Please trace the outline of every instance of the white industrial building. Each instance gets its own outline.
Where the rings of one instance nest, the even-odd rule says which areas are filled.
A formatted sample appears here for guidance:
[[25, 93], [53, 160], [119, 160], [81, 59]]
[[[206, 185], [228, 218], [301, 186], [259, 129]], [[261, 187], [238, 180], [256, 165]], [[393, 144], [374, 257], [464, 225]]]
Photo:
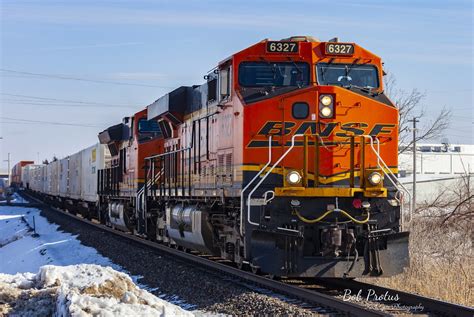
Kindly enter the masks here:
[[[454, 145], [432, 144], [421, 144], [417, 145], [416, 158], [416, 162], [417, 174], [424, 175], [435, 175], [439, 176], [446, 175], [474, 174], [474, 145]], [[412, 149], [406, 149], [408, 150], [399, 155], [399, 172], [401, 177], [407, 176], [413, 174], [413, 156]]]
[[[472, 189], [474, 182], [474, 145], [455, 145], [433, 144], [421, 144], [417, 145], [416, 160], [416, 166], [417, 174], [416, 178], [417, 188], [417, 203], [429, 202], [438, 194], [443, 191], [453, 189], [458, 186], [462, 177], [468, 176], [469, 181], [468, 184]], [[413, 156], [412, 149], [408, 149], [407, 151], [399, 155], [399, 170], [400, 180], [411, 192], [413, 180]]]

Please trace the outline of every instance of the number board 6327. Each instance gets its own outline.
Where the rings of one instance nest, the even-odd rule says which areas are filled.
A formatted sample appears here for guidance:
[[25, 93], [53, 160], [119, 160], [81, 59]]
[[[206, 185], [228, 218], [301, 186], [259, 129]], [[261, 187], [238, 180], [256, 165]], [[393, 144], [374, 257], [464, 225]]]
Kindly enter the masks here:
[[272, 41], [268, 41], [266, 47], [267, 52], [272, 53], [298, 53], [299, 49], [299, 47], [298, 43], [294, 42], [290, 42]]
[[354, 53], [354, 45], [349, 43], [326, 43], [325, 46], [325, 51], [326, 55], [353, 55]]

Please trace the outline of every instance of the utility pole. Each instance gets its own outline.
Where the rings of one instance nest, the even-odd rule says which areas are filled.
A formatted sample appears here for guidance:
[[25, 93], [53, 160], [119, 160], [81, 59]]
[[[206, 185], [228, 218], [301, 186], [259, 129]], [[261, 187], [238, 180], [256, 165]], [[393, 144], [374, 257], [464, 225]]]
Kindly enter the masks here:
[[420, 121], [415, 117], [413, 117], [413, 119], [408, 121], [413, 122], [413, 129], [412, 127], [413, 137], [412, 143], [413, 151], [413, 173], [412, 178], [413, 176], [412, 193], [412, 212], [415, 212], [416, 208], [416, 175], [417, 171], [416, 166], [416, 130], [417, 132], [416, 123]]
[[3, 160], [6, 162], [7, 162], [7, 166], [8, 172], [7, 170], [8, 175], [7, 173], [8, 177], [8, 181], [9, 185], [11, 185], [10, 172], [10, 164], [11, 160], [10, 157], [11, 153], [9, 151], [7, 160]]

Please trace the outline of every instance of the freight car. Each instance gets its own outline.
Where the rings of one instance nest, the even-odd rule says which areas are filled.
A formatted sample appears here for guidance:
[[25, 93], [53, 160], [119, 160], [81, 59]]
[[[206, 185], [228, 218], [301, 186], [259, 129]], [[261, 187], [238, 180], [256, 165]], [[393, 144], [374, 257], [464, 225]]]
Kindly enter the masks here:
[[28, 164], [21, 169], [22, 186], [21, 187], [25, 189], [29, 189], [33, 186], [32, 184], [36, 181], [34, 177], [35, 176], [33, 170], [38, 168], [42, 165], [34, 164]]
[[[398, 110], [384, 93], [382, 61], [378, 56], [354, 43], [341, 43], [335, 39], [324, 42], [308, 36], [296, 36], [279, 41], [263, 40], [223, 60], [203, 78], [207, 81], [201, 85], [180, 87], [160, 98], [142, 110], [99, 133], [99, 140], [110, 152], [110, 162], [97, 170], [97, 199], [81, 207], [85, 214], [117, 229], [184, 249], [194, 249], [231, 260], [238, 266], [278, 276], [325, 277], [390, 276], [401, 272], [408, 263], [408, 232], [403, 230], [403, 201], [410, 194], [397, 182]], [[68, 160], [68, 191], [59, 193], [75, 207], [85, 200], [79, 196], [83, 184], [70, 177], [79, 171], [73, 155]]]
[[98, 203], [97, 185], [98, 181], [97, 175], [99, 169], [105, 168], [107, 161], [111, 158], [108, 150], [104, 145], [96, 144], [62, 159], [53, 161], [47, 164], [35, 165], [28, 165], [23, 168], [23, 178], [25, 181], [24, 187], [36, 193], [41, 193], [48, 202], [54, 205], [77, 213], [81, 213], [84, 217], [89, 217], [89, 210], [95, 210]]
[[10, 182], [12, 187], [22, 187], [24, 186], [24, 182], [22, 178], [22, 170], [24, 167], [35, 163], [32, 161], [21, 161], [19, 162], [13, 166], [11, 173], [11, 178]]

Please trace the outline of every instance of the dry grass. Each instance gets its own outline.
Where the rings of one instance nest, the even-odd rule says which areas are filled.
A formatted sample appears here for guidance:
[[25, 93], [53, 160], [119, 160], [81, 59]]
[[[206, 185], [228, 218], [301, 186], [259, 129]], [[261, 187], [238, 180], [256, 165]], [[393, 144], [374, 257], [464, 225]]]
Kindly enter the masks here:
[[430, 297], [470, 306], [474, 306], [474, 265], [472, 247], [472, 228], [470, 239], [468, 234], [454, 234], [441, 228], [437, 225], [423, 219], [414, 219], [416, 223], [412, 228], [410, 240], [410, 267], [402, 274], [388, 278], [380, 278], [369, 282], [409, 292], [413, 292]]
[[[409, 292], [414, 292], [426, 296], [469, 306], [474, 306], [474, 223], [472, 215], [473, 209], [471, 192], [468, 187], [462, 190], [458, 187], [455, 195], [444, 190], [442, 202], [439, 196], [434, 198], [435, 204], [431, 203], [420, 207], [411, 223], [410, 234], [410, 267], [402, 274], [393, 277], [373, 279], [368, 282]], [[465, 201], [461, 207], [457, 207], [461, 201]], [[451, 215], [455, 207], [456, 213]]]

